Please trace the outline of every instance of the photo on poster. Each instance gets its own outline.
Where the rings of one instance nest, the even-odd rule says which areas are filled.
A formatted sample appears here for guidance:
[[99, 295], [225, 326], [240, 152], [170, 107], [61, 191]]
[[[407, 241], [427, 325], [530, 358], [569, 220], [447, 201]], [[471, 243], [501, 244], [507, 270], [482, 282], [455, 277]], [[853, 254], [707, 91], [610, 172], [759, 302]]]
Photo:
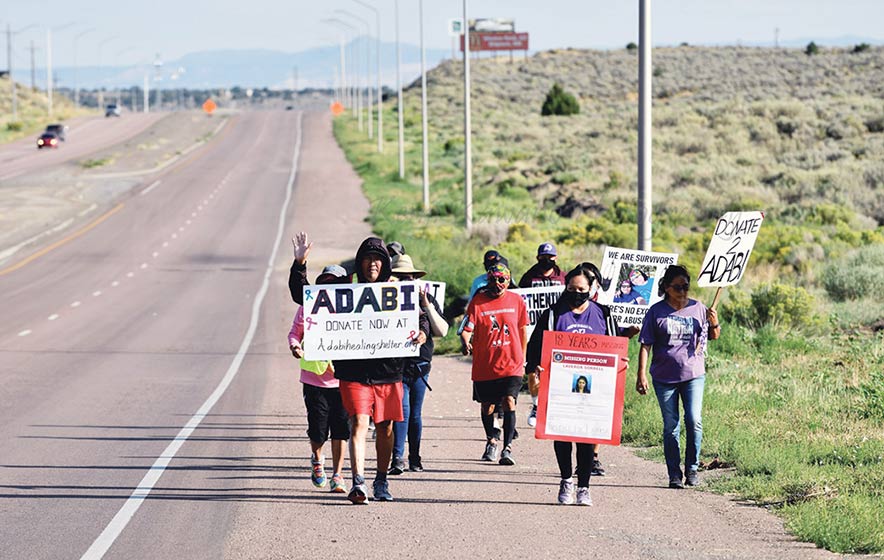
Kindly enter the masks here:
[[580, 394], [590, 394], [592, 386], [592, 375], [574, 374], [573, 379], [572, 392]]
[[656, 279], [657, 267], [648, 265], [635, 265], [627, 263], [622, 263], [619, 272], [613, 299], [613, 303], [620, 303], [640, 305], [646, 305], [651, 301]]

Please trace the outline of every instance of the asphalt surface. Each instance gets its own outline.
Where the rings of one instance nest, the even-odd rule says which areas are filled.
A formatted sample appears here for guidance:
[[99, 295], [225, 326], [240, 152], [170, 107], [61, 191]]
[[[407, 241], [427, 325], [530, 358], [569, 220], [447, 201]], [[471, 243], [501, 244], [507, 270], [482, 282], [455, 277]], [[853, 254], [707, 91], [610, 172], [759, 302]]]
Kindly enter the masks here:
[[59, 148], [36, 148], [36, 135], [0, 146], [0, 181], [11, 179], [28, 173], [32, 173], [77, 158], [84, 156], [119, 143], [146, 129], [165, 116], [161, 113], [127, 113], [122, 117], [116, 118], [94, 117], [73, 119], [69, 125], [65, 141], [59, 143]]
[[[135, 194], [96, 227], [0, 278], [0, 393], [0, 558], [414, 558], [686, 558], [826, 558], [834, 556], [788, 538], [779, 520], [764, 510], [695, 490], [667, 490], [664, 466], [639, 459], [625, 449], [603, 448], [608, 476], [591, 480], [595, 507], [556, 506], [557, 472], [551, 442], [534, 440], [524, 421], [528, 403], [520, 403], [516, 467], [480, 463], [483, 443], [477, 405], [470, 401], [469, 364], [462, 358], [436, 358], [425, 408], [424, 471], [390, 479], [396, 502], [352, 506], [344, 497], [311, 487], [304, 406], [286, 337], [295, 308], [285, 287], [291, 256], [289, 238], [304, 228], [316, 243], [310, 268], [351, 257], [370, 229], [363, 219], [368, 207], [355, 176], [332, 139], [328, 117], [300, 112], [243, 113], [228, 124], [230, 130], [168, 172], [159, 186], [145, 195]], [[299, 162], [291, 200], [287, 199], [296, 157]], [[370, 473], [375, 455], [370, 442], [366, 463]]]

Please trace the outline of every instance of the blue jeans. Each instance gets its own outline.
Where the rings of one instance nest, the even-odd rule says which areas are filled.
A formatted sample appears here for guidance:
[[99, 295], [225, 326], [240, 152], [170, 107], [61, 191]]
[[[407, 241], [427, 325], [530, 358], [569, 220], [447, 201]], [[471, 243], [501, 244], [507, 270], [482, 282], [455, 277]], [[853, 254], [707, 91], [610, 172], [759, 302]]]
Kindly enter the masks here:
[[686, 434], [685, 468], [686, 472], [696, 471], [699, 466], [699, 460], [702, 437], [702, 406], [705, 377], [701, 376], [688, 381], [676, 383], [667, 383], [652, 381], [663, 418], [663, 442], [665, 458], [670, 481], [681, 481], [683, 474], [680, 468], [680, 457], [679, 436], [680, 430], [679, 397], [683, 403]]
[[430, 366], [430, 362], [419, 362], [420, 372], [426, 372], [423, 376], [403, 379], [403, 399], [402, 403], [404, 422], [394, 422], [393, 430], [394, 434], [394, 441], [393, 456], [401, 459], [405, 456], [406, 437], [409, 444], [409, 463], [420, 462], [420, 446], [422, 431], [422, 408], [427, 388], [427, 382]]

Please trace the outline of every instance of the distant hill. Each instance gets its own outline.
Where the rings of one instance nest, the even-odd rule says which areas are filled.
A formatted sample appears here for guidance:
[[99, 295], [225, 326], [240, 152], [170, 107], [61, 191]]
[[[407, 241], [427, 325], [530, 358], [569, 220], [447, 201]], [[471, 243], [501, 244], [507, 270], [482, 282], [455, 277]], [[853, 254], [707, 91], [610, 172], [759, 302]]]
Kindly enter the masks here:
[[[217, 50], [192, 53], [175, 60], [163, 60], [160, 87], [210, 88], [215, 87], [290, 87], [294, 86], [293, 69], [298, 68], [298, 88], [317, 87], [329, 87], [340, 62], [340, 52], [338, 46], [329, 46], [293, 53], [269, 50]], [[153, 80], [155, 69], [152, 63], [143, 66], [105, 67], [88, 66], [77, 69], [77, 78], [81, 88], [132, 86], [142, 84], [145, 72], [149, 72]], [[407, 83], [419, 75], [420, 53], [419, 47], [408, 44], [402, 44], [403, 83]], [[395, 83], [395, 43], [381, 43], [382, 83], [392, 87]], [[59, 67], [55, 71], [57, 85], [61, 87], [74, 87], [74, 73], [73, 67]], [[353, 43], [357, 53], [367, 42], [370, 48], [371, 85], [375, 84], [375, 65], [374, 42], [363, 38], [357, 38]], [[451, 55], [448, 49], [427, 49], [427, 63], [431, 68]], [[19, 82], [26, 81], [24, 70], [14, 72]], [[358, 68], [363, 67], [363, 53], [358, 62]], [[45, 76], [45, 70], [37, 69], [38, 76]]]

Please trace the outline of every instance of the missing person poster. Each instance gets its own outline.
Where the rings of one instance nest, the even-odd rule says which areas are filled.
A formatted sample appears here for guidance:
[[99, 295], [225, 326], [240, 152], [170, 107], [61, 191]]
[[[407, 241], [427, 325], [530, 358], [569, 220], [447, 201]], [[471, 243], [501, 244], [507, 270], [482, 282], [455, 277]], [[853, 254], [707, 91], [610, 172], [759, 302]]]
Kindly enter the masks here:
[[544, 333], [537, 420], [535, 438], [586, 443], [620, 445], [625, 384], [628, 338], [616, 337], [549, 331]]
[[419, 331], [419, 290], [426, 284], [417, 282], [389, 282], [383, 283], [332, 285], [309, 285], [303, 287], [304, 327], [303, 346], [306, 360], [326, 360], [417, 356], [419, 349], [417, 342]]
[[658, 293], [659, 282], [668, 266], [678, 262], [678, 254], [650, 252], [612, 247], [606, 247], [601, 268], [602, 278], [602, 290], [599, 295], [598, 302], [610, 307], [612, 314], [620, 327], [640, 327], [649, 307], [663, 298]]

